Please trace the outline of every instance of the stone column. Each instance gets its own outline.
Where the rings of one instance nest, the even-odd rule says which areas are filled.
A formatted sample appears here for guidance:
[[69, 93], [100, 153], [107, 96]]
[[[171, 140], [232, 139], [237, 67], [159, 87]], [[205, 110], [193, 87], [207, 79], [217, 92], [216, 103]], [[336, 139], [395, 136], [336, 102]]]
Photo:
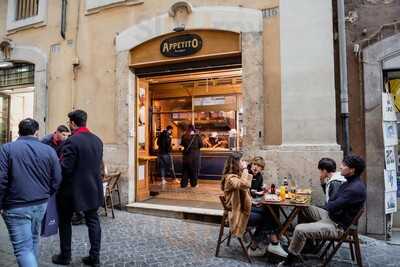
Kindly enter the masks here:
[[253, 151], [262, 147], [264, 139], [264, 98], [263, 75], [263, 39], [262, 32], [249, 32], [241, 34], [242, 46], [242, 54], [243, 82], [242, 86], [243, 104], [243, 152], [252, 154]]

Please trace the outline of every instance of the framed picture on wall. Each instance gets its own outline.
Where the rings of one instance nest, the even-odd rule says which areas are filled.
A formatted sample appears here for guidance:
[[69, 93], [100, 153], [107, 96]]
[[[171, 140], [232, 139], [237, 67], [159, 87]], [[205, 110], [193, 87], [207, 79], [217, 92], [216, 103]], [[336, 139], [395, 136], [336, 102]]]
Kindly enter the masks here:
[[385, 186], [385, 192], [393, 191], [397, 191], [397, 177], [396, 170], [384, 170]]
[[386, 170], [396, 170], [396, 159], [395, 150], [394, 146], [388, 146], [390, 147], [385, 147], [385, 162]]
[[393, 213], [397, 211], [397, 202], [396, 191], [392, 191], [390, 192], [386, 192], [385, 195], [385, 208], [386, 214]]
[[393, 121], [395, 122], [397, 120], [395, 110], [394, 101], [391, 94], [389, 93], [384, 93], [386, 92], [382, 93], [382, 99], [383, 117], [383, 121]]
[[387, 121], [383, 122], [383, 127], [384, 141], [384, 145], [387, 146], [394, 146], [398, 144], [398, 142], [397, 127], [396, 122], [385, 122]]

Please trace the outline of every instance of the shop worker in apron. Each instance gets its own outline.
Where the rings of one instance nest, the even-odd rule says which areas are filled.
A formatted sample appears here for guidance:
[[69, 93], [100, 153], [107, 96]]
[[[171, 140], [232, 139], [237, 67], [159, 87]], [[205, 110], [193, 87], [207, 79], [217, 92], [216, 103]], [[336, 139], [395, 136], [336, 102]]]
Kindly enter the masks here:
[[57, 194], [57, 203], [59, 215], [59, 227], [60, 247], [61, 253], [52, 257], [52, 262], [61, 265], [68, 265], [71, 261], [71, 220], [73, 212], [83, 212], [88, 230], [90, 243], [91, 247], [89, 252], [89, 256], [83, 258], [82, 261], [85, 265], [94, 266], [100, 266], [101, 227], [97, 211], [100, 206], [104, 204], [103, 187], [101, 177], [101, 165], [103, 153], [103, 144], [101, 140], [86, 127], [87, 113], [82, 110], [75, 110], [68, 114], [72, 135], [66, 140], [61, 152], [61, 164], [63, 179], [59, 190]]
[[183, 188], [187, 187], [189, 180], [191, 187], [197, 187], [198, 176], [200, 169], [200, 150], [203, 145], [202, 140], [199, 134], [193, 125], [189, 125], [185, 133], [182, 137], [181, 144], [184, 147], [183, 152], [183, 165], [182, 163], [183, 176], [181, 182], [181, 187]]

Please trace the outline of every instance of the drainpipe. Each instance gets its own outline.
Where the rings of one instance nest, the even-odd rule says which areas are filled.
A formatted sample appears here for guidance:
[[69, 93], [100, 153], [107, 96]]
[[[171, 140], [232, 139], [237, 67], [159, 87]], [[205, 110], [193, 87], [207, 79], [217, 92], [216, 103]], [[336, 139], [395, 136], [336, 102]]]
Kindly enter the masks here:
[[340, 68], [340, 89], [341, 117], [342, 121], [343, 141], [343, 151], [345, 156], [350, 153], [350, 148], [349, 125], [349, 114], [348, 101], [349, 103], [348, 94], [348, 89], [347, 66], [346, 29], [345, 26], [345, 11], [344, 0], [337, 0], [338, 25], [339, 41]]

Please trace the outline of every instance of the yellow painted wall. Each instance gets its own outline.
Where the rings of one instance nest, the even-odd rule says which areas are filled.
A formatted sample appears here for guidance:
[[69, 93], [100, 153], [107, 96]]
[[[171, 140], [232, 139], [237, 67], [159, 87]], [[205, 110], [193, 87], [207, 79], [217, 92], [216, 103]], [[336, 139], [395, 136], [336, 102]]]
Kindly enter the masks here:
[[[142, 4], [109, 8], [90, 15], [85, 15], [85, 0], [68, 1], [66, 38], [64, 41], [60, 35], [61, 1], [49, 0], [47, 25], [41, 27], [31, 28], [10, 33], [6, 31], [7, 0], [1, 0], [0, 5], [0, 38], [10, 38], [14, 44], [39, 47], [49, 58], [48, 87], [49, 104], [48, 121], [48, 131], [51, 131], [60, 124], [66, 122], [66, 115], [73, 107], [85, 109], [89, 115], [89, 127], [101, 137], [105, 143], [116, 143], [115, 122], [117, 117], [115, 104], [116, 93], [116, 57], [114, 40], [116, 35], [134, 24], [166, 12], [176, 0], [145, 0]], [[194, 7], [208, 5], [238, 6], [261, 9], [278, 6], [278, 0], [258, 0], [252, 1], [240, 0], [198, 0], [196, 1], [189, 1]], [[76, 55], [80, 61], [80, 65], [74, 76], [73, 72], [72, 63]]]

